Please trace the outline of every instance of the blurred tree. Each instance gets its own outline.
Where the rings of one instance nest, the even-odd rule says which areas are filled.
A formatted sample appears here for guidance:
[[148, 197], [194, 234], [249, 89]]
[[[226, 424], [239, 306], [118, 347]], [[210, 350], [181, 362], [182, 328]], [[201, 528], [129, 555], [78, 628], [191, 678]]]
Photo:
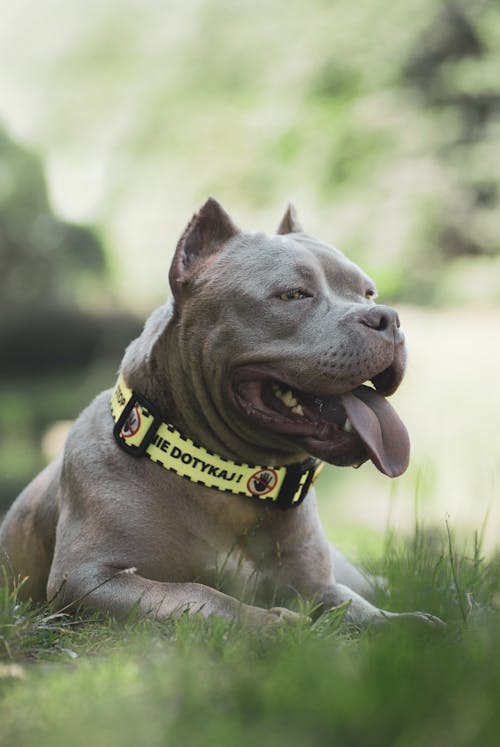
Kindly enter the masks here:
[[94, 386], [100, 388], [111, 384], [124, 347], [139, 331], [140, 325], [134, 317], [119, 310], [109, 311], [109, 276], [102, 244], [92, 229], [62, 221], [53, 213], [49, 201], [41, 159], [16, 143], [0, 129], [0, 382], [0, 511], [6, 507], [25, 483], [46, 462], [39, 443], [46, 429], [54, 420], [73, 418], [95, 391], [92, 386], [88, 392], [85, 382], [92, 373], [91, 365], [97, 362]]
[[2, 358], [0, 376], [24, 375], [30, 376], [82, 367], [91, 362], [97, 353], [110, 357], [119, 355], [129, 340], [139, 329], [135, 318], [120, 311], [96, 313], [96, 299], [102, 308], [108, 307], [109, 276], [102, 244], [92, 229], [62, 221], [53, 212], [50, 206], [41, 159], [16, 143], [0, 129], [0, 346]]
[[[436, 250], [446, 259], [462, 256], [495, 255], [500, 252], [500, 235], [495, 218], [497, 214], [500, 188], [500, 176], [489, 161], [483, 163], [484, 155], [498, 147], [498, 129], [500, 125], [500, 88], [496, 72], [492, 80], [491, 69], [498, 71], [498, 51], [491, 48], [487, 40], [488, 19], [492, 3], [475, 1], [464, 6], [455, 2], [448, 2], [430, 17], [428, 26], [411, 52], [404, 69], [404, 79], [419, 92], [423, 104], [436, 121], [436, 131], [442, 131], [434, 156], [441, 163], [448, 180], [452, 182], [454, 187], [447, 202], [442, 207], [435, 237]], [[442, 130], [438, 124], [445, 112], [455, 123], [455, 127]]]
[[49, 204], [46, 183], [40, 159], [14, 142], [4, 130], [0, 131], [0, 308], [34, 304], [50, 305], [59, 302], [74, 303], [75, 287], [79, 287], [82, 282], [82, 276], [93, 276], [96, 283], [101, 282], [106, 273], [105, 257], [101, 244], [91, 229], [64, 222], [55, 216]]

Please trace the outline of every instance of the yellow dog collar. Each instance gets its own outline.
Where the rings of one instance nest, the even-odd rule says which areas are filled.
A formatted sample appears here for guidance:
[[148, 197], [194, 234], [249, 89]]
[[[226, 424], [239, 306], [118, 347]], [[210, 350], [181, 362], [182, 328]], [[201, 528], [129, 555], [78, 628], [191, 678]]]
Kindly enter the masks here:
[[295, 507], [301, 503], [323, 467], [323, 462], [312, 457], [301, 463], [278, 467], [254, 465], [232, 461], [216, 454], [198, 445], [182, 434], [173, 426], [162, 421], [153, 405], [141, 395], [130, 389], [120, 375], [111, 398], [111, 412], [115, 423], [114, 436], [120, 447], [130, 454], [137, 457], [144, 455], [158, 464], [182, 477], [204, 486], [265, 502], [283, 509]]

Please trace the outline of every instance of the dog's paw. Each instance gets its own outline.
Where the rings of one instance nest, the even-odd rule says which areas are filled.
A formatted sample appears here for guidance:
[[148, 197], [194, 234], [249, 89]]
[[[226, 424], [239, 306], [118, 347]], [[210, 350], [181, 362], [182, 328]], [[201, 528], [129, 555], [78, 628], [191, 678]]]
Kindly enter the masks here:
[[389, 612], [385, 610], [380, 610], [382, 617], [384, 621], [399, 621], [404, 620], [413, 621], [418, 624], [424, 624], [432, 627], [436, 629], [443, 629], [447, 627], [445, 622], [438, 617], [432, 614], [418, 611], [398, 613]]
[[303, 616], [286, 608], [280, 607], [275, 607], [268, 609], [261, 608], [253, 606], [247, 606], [240, 616], [241, 621], [247, 626], [259, 628], [266, 626], [275, 626], [293, 622], [297, 622], [303, 618]]
[[304, 616], [298, 613], [283, 607], [274, 607], [267, 610], [270, 616], [270, 623], [278, 624], [292, 622], [296, 622], [304, 619]]

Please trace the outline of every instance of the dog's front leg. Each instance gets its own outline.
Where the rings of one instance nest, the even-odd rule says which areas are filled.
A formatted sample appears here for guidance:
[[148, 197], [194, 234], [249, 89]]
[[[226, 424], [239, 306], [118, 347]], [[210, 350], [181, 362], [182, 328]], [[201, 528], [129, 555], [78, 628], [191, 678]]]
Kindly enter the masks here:
[[314, 615], [318, 616], [344, 604], [346, 608], [344, 619], [345, 623], [360, 628], [383, 624], [391, 620], [412, 619], [436, 625], [443, 625], [442, 621], [430, 614], [419, 612], [392, 612], [378, 608], [364, 597], [373, 598], [378, 579], [365, 574], [354, 566], [337, 550], [330, 544], [320, 521], [313, 494], [293, 513], [288, 513], [273, 527], [276, 546], [280, 548], [274, 559], [276, 572], [280, 580], [279, 587], [290, 589], [302, 599], [313, 601]]
[[386, 579], [378, 576], [374, 576], [363, 569], [357, 567], [352, 563], [334, 546], [330, 544], [330, 557], [335, 580], [340, 584], [347, 587], [359, 595], [370, 601], [374, 600], [377, 588], [387, 588], [388, 584]]
[[69, 574], [62, 579], [58, 574], [52, 574], [48, 584], [47, 593], [48, 599], [59, 609], [76, 609], [80, 606], [105, 611], [118, 618], [125, 618], [135, 610], [140, 616], [160, 620], [179, 617], [184, 614], [194, 615], [198, 614], [206, 618], [212, 615], [217, 615], [233, 620], [238, 620], [244, 624], [253, 627], [277, 624], [300, 617], [295, 613], [284, 608], [276, 607], [267, 609], [245, 604], [234, 598], [208, 586], [198, 583], [163, 582], [147, 579], [135, 573], [133, 569], [121, 571], [89, 572], [89, 568], [80, 568], [78, 573]]
[[371, 626], [378, 626], [394, 620], [410, 619], [440, 627], [445, 625], [440, 619], [430, 614], [418, 611], [397, 613], [378, 608], [347, 586], [340, 583], [336, 583], [318, 590], [314, 596], [318, 603], [317, 613], [322, 614], [343, 604], [347, 606], [344, 618], [345, 622], [358, 628], [365, 628]]

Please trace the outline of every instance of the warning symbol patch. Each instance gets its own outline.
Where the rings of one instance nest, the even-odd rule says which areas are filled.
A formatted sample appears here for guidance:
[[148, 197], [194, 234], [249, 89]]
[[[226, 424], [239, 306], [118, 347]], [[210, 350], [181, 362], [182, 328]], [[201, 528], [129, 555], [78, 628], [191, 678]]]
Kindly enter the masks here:
[[273, 490], [277, 483], [278, 477], [276, 471], [270, 468], [268, 468], [259, 470], [251, 475], [247, 482], [247, 489], [253, 496], [264, 496], [268, 494]]
[[141, 418], [137, 406], [134, 406], [130, 413], [121, 430], [120, 436], [126, 439], [132, 437], [139, 431], [141, 423]]

